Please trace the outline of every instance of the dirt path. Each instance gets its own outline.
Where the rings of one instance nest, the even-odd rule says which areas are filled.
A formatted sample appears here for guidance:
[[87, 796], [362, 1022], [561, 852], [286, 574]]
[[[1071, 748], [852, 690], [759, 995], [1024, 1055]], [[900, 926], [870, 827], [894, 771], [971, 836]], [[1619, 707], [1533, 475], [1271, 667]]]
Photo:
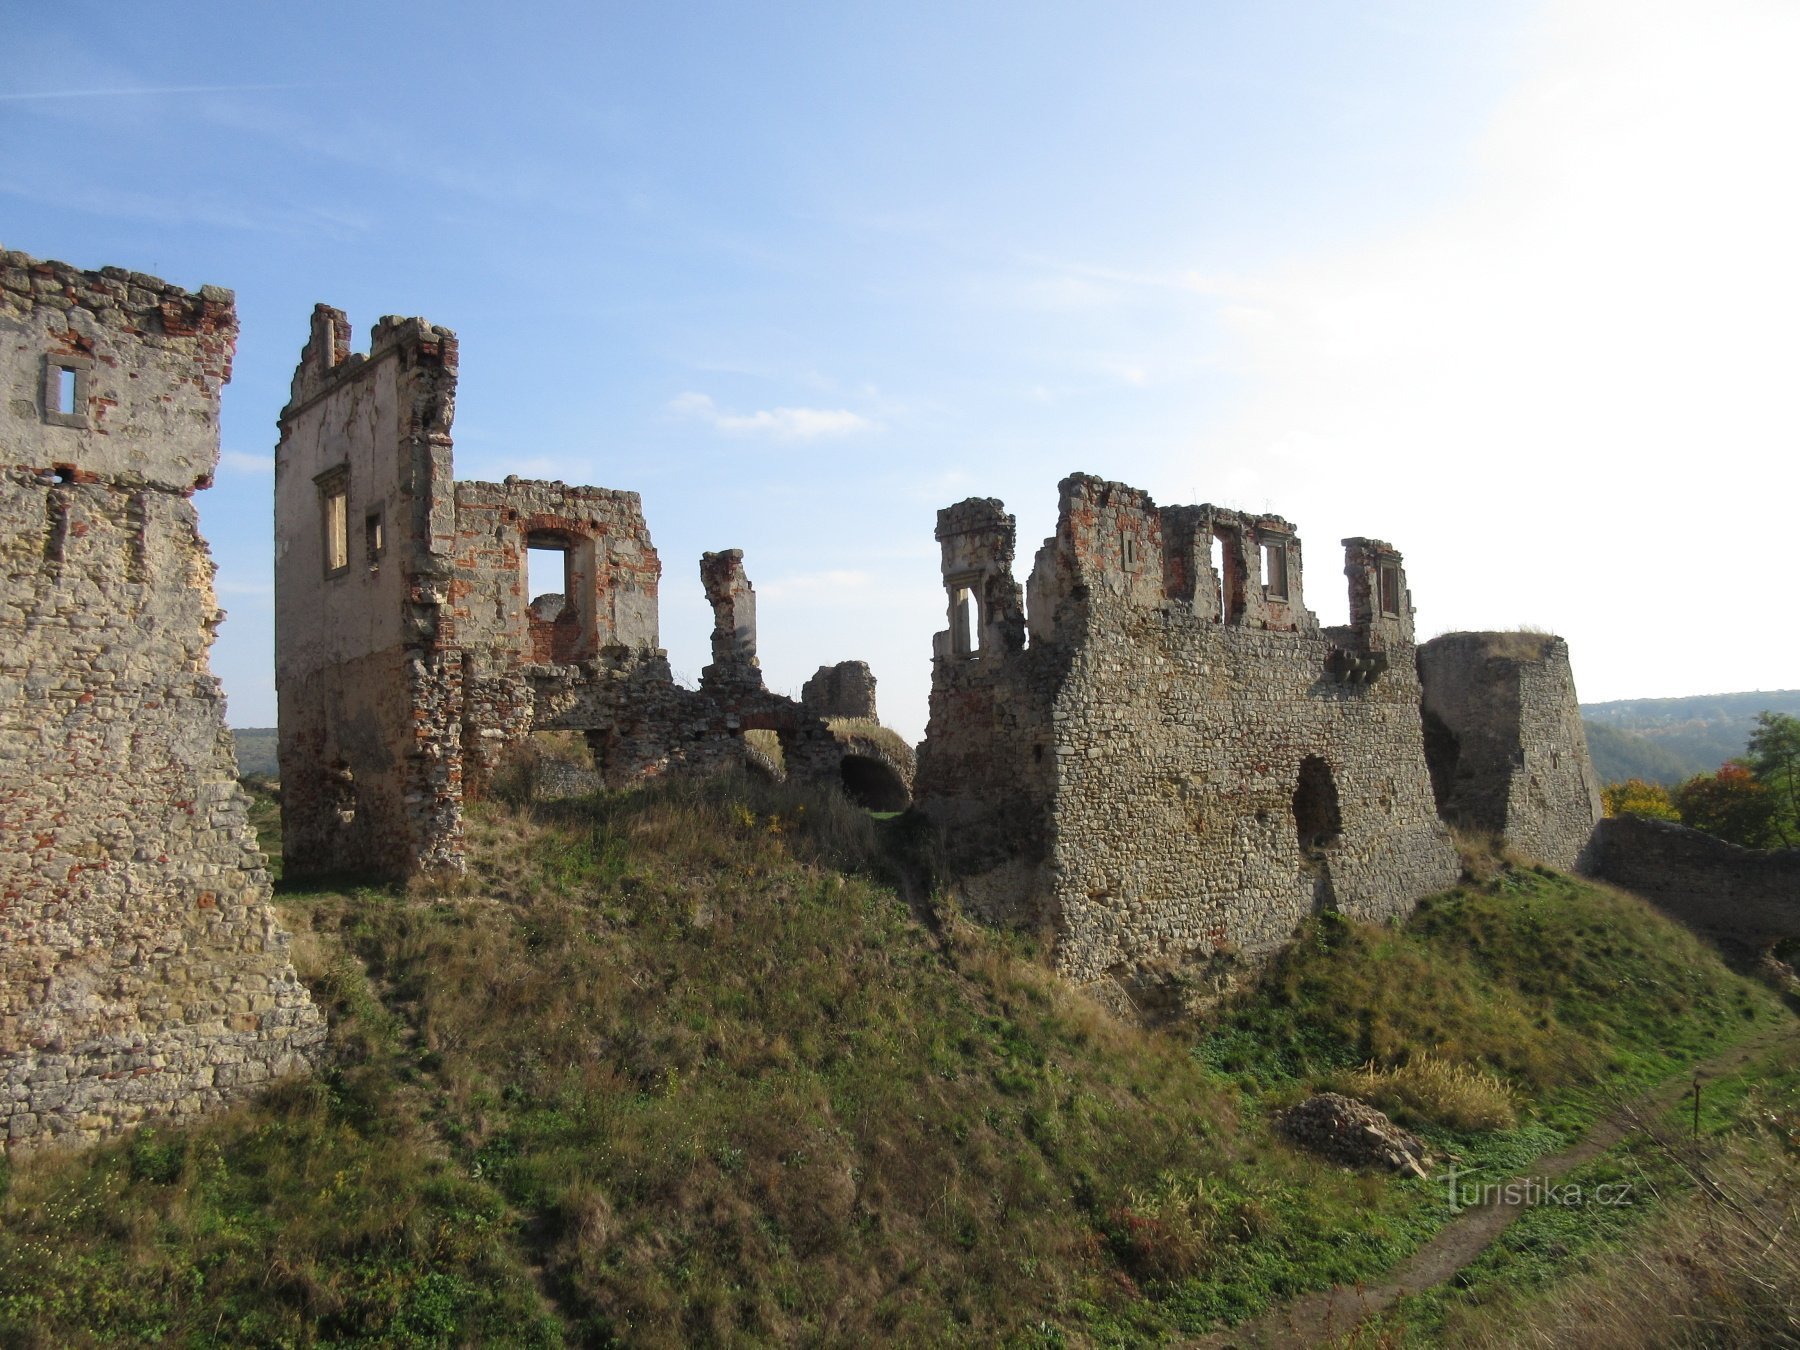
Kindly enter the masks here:
[[[1187, 1344], [1224, 1350], [1313, 1346], [1344, 1335], [1403, 1296], [1439, 1285], [1478, 1257], [1526, 1209], [1522, 1197], [1511, 1204], [1502, 1199], [1466, 1209], [1410, 1257], [1394, 1268], [1380, 1283], [1363, 1286], [1339, 1286], [1300, 1297], [1236, 1327], [1211, 1334]], [[1545, 1183], [1592, 1159], [1625, 1137], [1646, 1114], [1657, 1114], [1671, 1106], [1689, 1089], [1695, 1070], [1711, 1079], [1732, 1071], [1796, 1034], [1790, 1025], [1767, 1030], [1622, 1105], [1598, 1121], [1581, 1140], [1563, 1151], [1539, 1158], [1514, 1180]]]

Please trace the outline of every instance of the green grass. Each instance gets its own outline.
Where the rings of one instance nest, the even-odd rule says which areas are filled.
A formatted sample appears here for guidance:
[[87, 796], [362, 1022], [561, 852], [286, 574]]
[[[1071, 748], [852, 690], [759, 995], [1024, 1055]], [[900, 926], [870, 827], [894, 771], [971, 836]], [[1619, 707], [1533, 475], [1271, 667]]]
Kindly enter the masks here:
[[1373, 1277], [1424, 1242], [1447, 1213], [1430, 1185], [1348, 1172], [1297, 1153], [1271, 1136], [1268, 1112], [1342, 1068], [1400, 1061], [1417, 1048], [1506, 1077], [1525, 1111], [1517, 1128], [1484, 1134], [1422, 1124], [1434, 1146], [1497, 1172], [1562, 1143], [1604, 1086], [1651, 1077], [1776, 1015], [1773, 1001], [1640, 905], [1547, 873], [1513, 871], [1439, 899], [1403, 929], [1320, 921], [1207, 1027], [1126, 1028], [1052, 975], [1033, 938], [976, 927], [945, 908], [927, 932], [894, 888], [895, 857], [920, 844], [911, 820], [876, 821], [838, 797], [731, 779], [470, 813], [471, 876], [453, 890], [283, 888], [278, 894], [302, 973], [331, 1012], [336, 1060], [328, 1073], [187, 1129], [170, 1127], [82, 1155], [19, 1162], [0, 1202], [0, 1343], [495, 1344], [865, 1341], [1125, 1344], [1203, 1330], [1315, 1286]]
[[[1774, 1285], [1784, 1299], [1800, 1269], [1800, 1240], [1786, 1230], [1777, 1196], [1791, 1206], [1800, 1188], [1800, 1050], [1790, 1044], [1736, 1072], [1703, 1086], [1699, 1136], [1692, 1139], [1691, 1099], [1684, 1098], [1652, 1124], [1656, 1134], [1637, 1133], [1560, 1179], [1561, 1202], [1531, 1205], [1497, 1242], [1444, 1286], [1404, 1298], [1363, 1331], [1362, 1342], [1416, 1346], [1510, 1343], [1523, 1327], [1537, 1326], [1540, 1336], [1565, 1342], [1593, 1310], [1630, 1305], [1633, 1315], [1579, 1337], [1621, 1345], [1659, 1345], [1680, 1333], [1686, 1343], [1746, 1343], [1769, 1334], [1767, 1323], [1747, 1338], [1732, 1321]], [[1731, 1202], [1753, 1201], [1746, 1211], [1764, 1231], [1748, 1232], [1751, 1262], [1719, 1240], [1743, 1220], [1698, 1187], [1704, 1173]], [[1664, 1260], [1695, 1278], [1704, 1299], [1655, 1274]]]

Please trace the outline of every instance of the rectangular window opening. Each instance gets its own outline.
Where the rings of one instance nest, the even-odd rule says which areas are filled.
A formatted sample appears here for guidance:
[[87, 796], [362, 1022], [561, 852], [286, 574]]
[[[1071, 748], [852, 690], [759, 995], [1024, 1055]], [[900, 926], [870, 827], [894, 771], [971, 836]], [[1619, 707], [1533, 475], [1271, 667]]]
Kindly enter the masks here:
[[532, 605], [547, 596], [560, 596], [566, 606], [569, 599], [569, 549], [559, 546], [543, 546], [534, 544], [527, 547], [527, 587]]
[[1225, 615], [1225, 604], [1226, 582], [1224, 540], [1217, 534], [1213, 534], [1210, 540], [1209, 556], [1216, 589], [1217, 607], [1214, 615], [1215, 621], [1223, 622]]
[[368, 515], [365, 520], [365, 547], [368, 564], [372, 570], [377, 567], [385, 548], [384, 526], [381, 512], [376, 512]]
[[54, 382], [55, 386], [52, 411], [62, 416], [74, 416], [77, 412], [77, 387], [78, 379], [76, 367], [58, 365], [52, 368], [55, 373]]
[[1128, 572], [1136, 571], [1138, 564], [1138, 558], [1135, 538], [1129, 532], [1121, 531], [1121, 557], [1123, 568]]
[[325, 540], [325, 560], [327, 572], [336, 573], [348, 566], [347, 502], [347, 488], [340, 484], [326, 489], [323, 501]]
[[952, 605], [952, 627], [953, 651], [957, 656], [973, 656], [978, 651], [977, 608], [974, 595], [970, 587], [962, 586], [954, 589]]
[[1379, 583], [1381, 610], [1384, 615], [1396, 617], [1401, 616], [1401, 596], [1400, 573], [1398, 567], [1384, 564], [1379, 569]]
[[1284, 541], [1266, 542], [1262, 548], [1265, 596], [1272, 599], [1288, 599], [1287, 549]]

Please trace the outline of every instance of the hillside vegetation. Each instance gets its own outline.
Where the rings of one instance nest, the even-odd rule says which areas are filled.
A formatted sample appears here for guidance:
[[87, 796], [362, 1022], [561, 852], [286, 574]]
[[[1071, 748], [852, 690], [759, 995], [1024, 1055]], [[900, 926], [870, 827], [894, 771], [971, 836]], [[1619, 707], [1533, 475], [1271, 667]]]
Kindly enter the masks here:
[[1318, 1086], [1369, 1073], [1398, 1116], [1473, 1166], [1512, 1167], [1567, 1140], [1619, 1085], [1649, 1082], [1788, 1013], [1638, 902], [1540, 870], [1475, 860], [1486, 877], [1428, 903], [1406, 927], [1367, 927], [1324, 916], [1209, 1021], [1146, 1031], [1122, 1024], [1049, 973], [1036, 939], [979, 928], [899, 884], [899, 861], [927, 851], [908, 820], [876, 821], [842, 801], [738, 779], [471, 813], [471, 876], [451, 891], [350, 885], [277, 890], [300, 968], [331, 1016], [333, 1063], [319, 1076], [188, 1128], [161, 1127], [78, 1156], [29, 1159], [0, 1174], [0, 1343], [12, 1345], [633, 1344], [845, 1342], [1127, 1343], [1207, 1329], [1309, 1288], [1368, 1278], [1412, 1250], [1449, 1216], [1433, 1185], [1349, 1172], [1299, 1154], [1270, 1134], [1270, 1111]]
[[1758, 712], [1771, 711], [1800, 715], [1800, 689], [1583, 704], [1581, 710], [1596, 773], [1603, 784], [1637, 778], [1671, 787], [1695, 774], [1714, 772], [1725, 760], [1741, 754]]

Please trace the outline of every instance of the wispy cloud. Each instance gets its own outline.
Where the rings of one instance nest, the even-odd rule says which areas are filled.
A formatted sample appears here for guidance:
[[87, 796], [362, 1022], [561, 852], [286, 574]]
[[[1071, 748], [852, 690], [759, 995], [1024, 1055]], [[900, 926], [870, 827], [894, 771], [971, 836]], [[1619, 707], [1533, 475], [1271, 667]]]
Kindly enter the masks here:
[[814, 603], [827, 600], [862, 601], [867, 599], [874, 581], [873, 575], [867, 571], [844, 569], [827, 569], [814, 572], [792, 574], [758, 584], [756, 588], [764, 600], [805, 600]]
[[220, 468], [234, 473], [257, 474], [270, 474], [273, 469], [273, 457], [267, 454], [260, 454], [231, 450], [223, 450], [220, 456]]
[[760, 435], [783, 441], [810, 440], [861, 433], [874, 429], [878, 424], [852, 410], [797, 407], [783, 407], [744, 413], [733, 412], [720, 408], [710, 396], [696, 392], [684, 392], [670, 402], [670, 409], [680, 416], [704, 422], [727, 434]]

